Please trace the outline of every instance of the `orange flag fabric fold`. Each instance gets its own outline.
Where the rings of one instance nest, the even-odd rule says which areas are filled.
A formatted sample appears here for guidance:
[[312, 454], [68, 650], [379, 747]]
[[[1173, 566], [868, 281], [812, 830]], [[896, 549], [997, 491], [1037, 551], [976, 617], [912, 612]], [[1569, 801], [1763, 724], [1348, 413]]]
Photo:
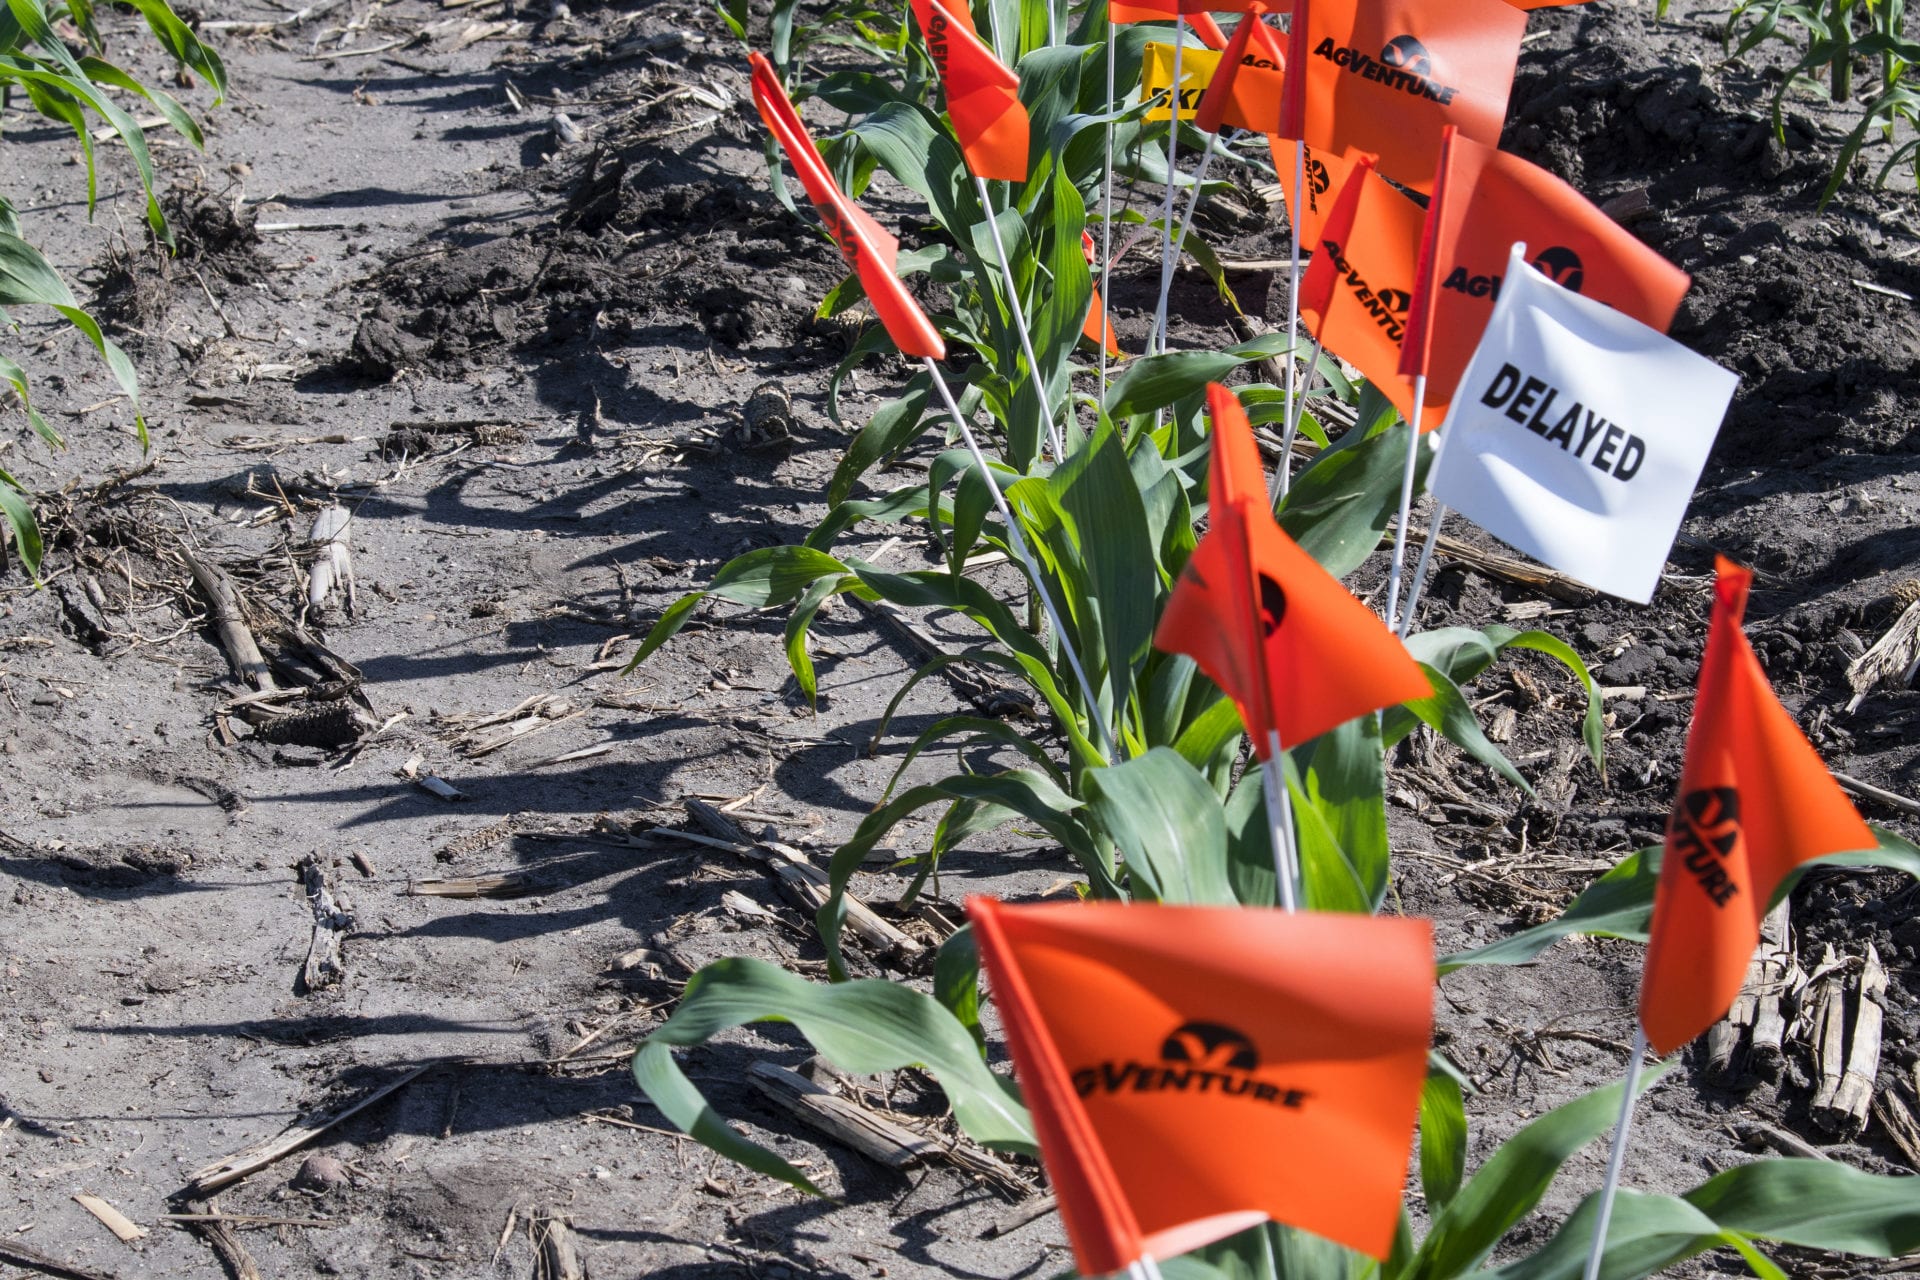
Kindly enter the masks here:
[[1383, 1259], [1396, 1231], [1431, 1030], [1434, 981], [1431, 927], [1426, 920], [1245, 909], [1106, 903], [1010, 906], [975, 896], [966, 905], [1081, 1275], [1120, 1271], [1145, 1254], [1168, 1258], [1271, 1218]]
[[1260, 13], [1249, 13], [1237, 25], [1194, 115], [1195, 126], [1208, 133], [1218, 133], [1223, 124], [1261, 132], [1273, 129], [1282, 107], [1284, 54], [1278, 34], [1262, 20]]
[[[1414, 381], [1399, 372], [1425, 215], [1419, 204], [1376, 173], [1371, 155], [1350, 157], [1351, 169], [1323, 223], [1312, 262], [1302, 278], [1299, 306], [1311, 332], [1331, 350], [1356, 367], [1411, 421]], [[1423, 432], [1438, 426], [1445, 406], [1422, 419]]]
[[[1178, 17], [1185, 17], [1199, 30], [1203, 23], [1218, 34], [1218, 28], [1208, 15], [1212, 13], [1244, 13], [1249, 12], [1286, 13], [1291, 9], [1288, 0], [1109, 0], [1109, 21], [1115, 24], [1173, 20]], [[1206, 40], [1212, 48], [1221, 48], [1226, 41]]]
[[1206, 391], [1214, 432], [1210, 467], [1209, 528], [1183, 570], [1156, 631], [1154, 643], [1163, 650], [1187, 654], [1234, 700], [1260, 759], [1270, 755], [1269, 731], [1277, 732], [1283, 747], [1297, 746], [1365, 712], [1432, 695], [1431, 686], [1400, 640], [1276, 524], [1268, 502], [1264, 470], [1244, 411], [1230, 389], [1211, 383]]
[[[1116, 335], [1097, 286], [1092, 291], [1089, 313], [1082, 327], [1082, 337], [1098, 346], [1104, 345], [1109, 354], [1117, 356], [1122, 354]], [[1081, 237], [1084, 258], [1090, 267], [1097, 263], [1095, 248], [1091, 235], [1083, 230]]]
[[1284, 194], [1290, 221], [1294, 226], [1302, 253], [1311, 254], [1317, 249], [1326, 220], [1359, 160], [1359, 153], [1349, 152], [1341, 156], [1307, 147], [1304, 166], [1305, 206], [1301, 206], [1300, 195], [1293, 189], [1296, 166], [1295, 143], [1269, 132], [1270, 153]]
[[761, 117], [780, 144], [848, 266], [856, 274], [884, 328], [904, 355], [944, 359], [945, 349], [941, 337], [894, 272], [899, 242], [840, 191], [769, 62], [758, 52], [749, 53], [752, 95]]
[[1024, 181], [1028, 175], [1030, 118], [1018, 96], [1019, 80], [976, 35], [963, 0], [911, 0], [914, 14], [946, 91], [948, 111], [970, 171], [979, 178]]
[[1772, 893], [1800, 864], [1824, 854], [1875, 847], [1875, 839], [1773, 691], [1741, 626], [1752, 574], [1722, 557], [1717, 564], [1715, 597], [1679, 791], [1669, 818], [1638, 1006], [1641, 1025], [1655, 1051], [1664, 1055], [1683, 1046], [1723, 1017], [1740, 991]]
[[1525, 241], [1533, 266], [1561, 285], [1665, 333], [1691, 282], [1689, 276], [1636, 238], [1558, 177], [1519, 157], [1474, 141], [1448, 128], [1436, 173], [1399, 371], [1406, 376], [1427, 372], [1428, 420], [1437, 426], [1441, 416], [1432, 407], [1449, 403], [1492, 315], [1511, 244]]
[[1443, 126], [1453, 123], [1467, 136], [1495, 146], [1499, 140], [1527, 15], [1501, 0], [1297, 0], [1285, 61], [1291, 73], [1279, 134], [1336, 155], [1352, 148], [1376, 154], [1381, 173], [1424, 193], [1432, 181]]

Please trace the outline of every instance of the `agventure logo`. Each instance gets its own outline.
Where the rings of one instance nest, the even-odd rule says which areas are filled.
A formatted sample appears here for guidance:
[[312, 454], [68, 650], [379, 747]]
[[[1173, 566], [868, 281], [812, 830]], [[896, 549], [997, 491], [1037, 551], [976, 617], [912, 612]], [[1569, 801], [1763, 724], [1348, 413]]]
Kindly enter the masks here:
[[950, 53], [949, 31], [954, 24], [936, 7], [933, 11], [926, 33], [928, 50], [942, 79], [947, 78]]
[[1072, 1072], [1073, 1085], [1081, 1098], [1122, 1093], [1211, 1093], [1289, 1109], [1300, 1109], [1310, 1095], [1304, 1090], [1290, 1089], [1253, 1078], [1260, 1065], [1258, 1050], [1249, 1037], [1233, 1027], [1211, 1022], [1189, 1022], [1176, 1027], [1163, 1042], [1158, 1063], [1110, 1060]]
[[1264, 638], [1271, 638], [1284, 620], [1287, 607], [1287, 598], [1279, 582], [1265, 572], [1260, 572], [1258, 576], [1260, 592], [1260, 621]]
[[[1575, 251], [1564, 246], [1552, 246], [1542, 251], [1533, 261], [1531, 265], [1559, 285], [1573, 292], [1580, 293], [1584, 280], [1584, 267], [1581, 259]], [[1474, 297], [1497, 298], [1503, 279], [1502, 274], [1473, 274], [1464, 266], [1455, 266], [1442, 284], [1443, 288]]]
[[1331, 37], [1323, 38], [1313, 54], [1365, 79], [1444, 105], [1451, 103], [1459, 90], [1435, 79], [1432, 56], [1423, 44], [1412, 35], [1400, 35], [1388, 41], [1376, 59], [1358, 48], [1337, 46]]
[[1368, 313], [1394, 343], [1400, 342], [1404, 334], [1405, 321], [1410, 305], [1410, 294], [1405, 291], [1391, 288], [1376, 288], [1368, 284], [1352, 267], [1345, 255], [1342, 246], [1330, 240], [1323, 240], [1323, 244], [1341, 279]]
[[1670, 818], [1668, 836], [1674, 855], [1682, 858], [1685, 866], [1716, 906], [1724, 906], [1739, 893], [1739, 886], [1728, 876], [1724, 864], [1741, 838], [1739, 793], [1733, 787], [1699, 788], [1679, 796]]
[[1309, 156], [1305, 163], [1305, 172], [1308, 208], [1317, 215], [1321, 210], [1320, 199], [1328, 190], [1331, 184], [1331, 175], [1327, 165], [1320, 159]]

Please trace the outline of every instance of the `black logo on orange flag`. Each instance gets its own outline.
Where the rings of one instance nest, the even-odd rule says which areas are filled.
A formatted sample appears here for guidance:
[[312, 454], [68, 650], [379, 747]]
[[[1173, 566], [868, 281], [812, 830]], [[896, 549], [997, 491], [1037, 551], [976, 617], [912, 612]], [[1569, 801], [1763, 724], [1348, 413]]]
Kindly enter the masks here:
[[1264, 572], [1258, 574], [1260, 590], [1260, 621], [1264, 637], [1270, 638], [1283, 622], [1287, 608], [1287, 600], [1284, 590], [1276, 580]]
[[1306, 1091], [1256, 1079], [1261, 1060], [1254, 1044], [1243, 1032], [1224, 1024], [1198, 1021], [1181, 1024], [1166, 1037], [1160, 1049], [1160, 1061], [1109, 1060], [1071, 1072], [1076, 1093], [1084, 1099], [1113, 1094], [1214, 1094], [1289, 1109], [1301, 1108], [1311, 1095]]
[[1741, 839], [1739, 794], [1734, 788], [1709, 787], [1680, 794], [1670, 818], [1668, 840], [1671, 856], [1679, 856], [1712, 901], [1722, 907], [1739, 893], [1739, 886], [1727, 873], [1724, 862]]
[[1572, 249], [1561, 246], [1555, 246], [1542, 251], [1532, 265], [1556, 283], [1574, 292], [1580, 292], [1584, 277], [1583, 264], [1578, 254]]
[[1380, 61], [1386, 66], [1422, 77], [1429, 77], [1432, 72], [1431, 57], [1423, 45], [1411, 35], [1401, 35], [1391, 40], [1382, 50]]
[[1165, 1041], [1161, 1051], [1162, 1057], [1168, 1061], [1190, 1063], [1215, 1070], [1254, 1071], [1259, 1065], [1258, 1053], [1250, 1039], [1236, 1029], [1218, 1023], [1190, 1022], [1179, 1026]]

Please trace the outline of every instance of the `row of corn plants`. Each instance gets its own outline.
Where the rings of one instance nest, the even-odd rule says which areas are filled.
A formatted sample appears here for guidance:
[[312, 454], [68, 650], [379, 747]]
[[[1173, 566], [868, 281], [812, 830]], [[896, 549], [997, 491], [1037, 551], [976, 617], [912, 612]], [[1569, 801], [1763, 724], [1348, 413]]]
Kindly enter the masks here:
[[[0, 10], [0, 111], [20, 103], [47, 120], [70, 129], [83, 159], [89, 216], [96, 206], [98, 173], [94, 131], [101, 127], [121, 142], [138, 182], [149, 228], [158, 244], [171, 249], [173, 240], [156, 194], [156, 175], [145, 132], [116, 95], [130, 96], [197, 147], [205, 146], [201, 127], [176, 98], [154, 85], [143, 82], [107, 58], [107, 44], [93, 0], [9, 0]], [[84, 308], [44, 254], [28, 241], [14, 201], [0, 185], [0, 407], [10, 398], [39, 438], [56, 449], [65, 442], [33, 405], [27, 369], [5, 351], [4, 336], [18, 328], [7, 307], [50, 307], [90, 342], [131, 402], [142, 447], [147, 439], [133, 364]], [[213, 90], [215, 106], [226, 95], [226, 71], [217, 53], [201, 41], [164, 0], [124, 0], [143, 19], [148, 32], [184, 74], [196, 74]], [[43, 547], [27, 489], [15, 476], [0, 468], [0, 515], [27, 570], [37, 575]], [[0, 139], [0, 147], [25, 145]]]
[[[1121, 180], [1165, 184], [1164, 124], [1145, 120], [1147, 103], [1111, 107], [1105, 79], [1109, 38], [1124, 102], [1135, 98], [1145, 44], [1169, 33], [1150, 24], [1108, 29], [1102, 0], [1087, 5], [1063, 44], [1049, 47], [1035, 6], [981, 0], [979, 30], [997, 33], [1033, 123], [1029, 178], [976, 194], [914, 28], [899, 12], [840, 6], [810, 29], [780, 0], [772, 39], [788, 68], [838, 30], [885, 69], [835, 72], [803, 88], [847, 117], [823, 151], [843, 190], [855, 197], [881, 174], [924, 205], [926, 235], [899, 256], [900, 274], [917, 278], [964, 386], [959, 408], [993, 445], [987, 463], [1054, 602], [1061, 629], [1036, 635], [1022, 608], [968, 576], [969, 559], [1015, 547], [972, 452], [955, 446], [952, 422], [923, 371], [853, 431], [825, 496], [828, 512], [802, 544], [749, 551], [665, 611], [632, 660], [645, 663], [708, 601], [787, 610], [786, 654], [800, 690], [816, 694], [807, 631], [834, 595], [956, 611], [978, 627], [977, 643], [908, 676], [875, 729], [879, 737], [907, 691], [952, 660], [991, 667], [1030, 690], [1055, 731], [1051, 745], [990, 716], [945, 716], [904, 744], [894, 780], [830, 863], [831, 895], [816, 920], [833, 981], [816, 984], [754, 959], [725, 959], [696, 974], [674, 1014], [635, 1055], [635, 1080], [670, 1120], [712, 1148], [760, 1172], [812, 1191], [802, 1172], [725, 1123], [679, 1068], [673, 1052], [750, 1022], [789, 1022], [837, 1067], [861, 1074], [919, 1066], [938, 1080], [964, 1133], [995, 1149], [1033, 1153], [1034, 1129], [1013, 1080], [989, 1066], [977, 951], [965, 928], [938, 949], [929, 993], [905, 982], [848, 978], [841, 943], [848, 883], [868, 854], [910, 813], [941, 811], [901, 903], [910, 904], [958, 843], [1010, 823], [1043, 830], [1078, 862], [1086, 898], [1269, 907], [1277, 900], [1263, 797], [1236, 708], [1186, 657], [1154, 649], [1151, 637], [1205, 515], [1210, 426], [1203, 392], [1269, 357], [1292, 358], [1285, 336], [1130, 359], [1103, 385], [1083, 335], [1095, 284], [1082, 243], [1111, 156]], [[1605, 775], [1599, 692], [1579, 655], [1551, 633], [1492, 626], [1427, 630], [1405, 640], [1432, 686], [1430, 696], [1351, 721], [1285, 753], [1307, 909], [1376, 913], [1391, 889], [1384, 779], [1389, 752], [1424, 726], [1523, 791], [1530, 785], [1480, 727], [1464, 688], [1515, 649], [1557, 658], [1584, 694], [1585, 712], [1570, 724]], [[1265, 1274], [1429, 1280], [1481, 1272], [1502, 1240], [1541, 1200], [1564, 1163], [1611, 1125], [1621, 1086], [1591, 1093], [1530, 1123], [1467, 1176], [1466, 1082], [1436, 1057], [1421, 1108], [1419, 1175], [1426, 1232], [1407, 1222], [1386, 1263], [1274, 1225], [1168, 1264], [1167, 1274], [1209, 1279]], [[1760, 1276], [1785, 1275], [1753, 1242], [1769, 1240], [1885, 1256], [1920, 1246], [1920, 1211], [1904, 1187], [1825, 1161], [1770, 1160], [1730, 1170], [1679, 1196], [1627, 1194], [1616, 1208], [1606, 1276], [1643, 1276], [1715, 1246], [1733, 1247]], [[1321, 447], [1275, 508], [1281, 527], [1335, 577], [1352, 575], [1378, 546], [1395, 512], [1410, 430], [1381, 395], [1330, 361], [1300, 429]], [[1442, 962], [1441, 969], [1527, 962], [1570, 933], [1645, 940], [1660, 850], [1630, 855], [1550, 923]], [[864, 526], [903, 523], [928, 530], [945, 554], [940, 569], [885, 570], [846, 548]], [[1513, 1278], [1577, 1275], [1592, 1228], [1588, 1204], [1541, 1247], [1492, 1273]], [[996, 746], [1007, 767], [903, 785], [908, 765], [939, 748]], [[1920, 850], [1887, 833], [1880, 848], [1828, 860], [1920, 870]], [[1281, 418], [1281, 389], [1246, 380], [1235, 391], [1255, 424]], [[868, 327], [830, 382], [830, 406], [848, 370], [893, 348], [878, 325]], [[925, 460], [925, 478], [883, 492], [872, 478], [905, 459]], [[852, 309], [863, 295], [851, 275], [820, 303], [823, 316]], [[1029, 319], [1035, 363], [1021, 357], [1014, 315]], [[989, 220], [1006, 250], [1020, 307], [1013, 307]], [[1068, 643], [1084, 664], [1084, 688], [1062, 661]], [[1855, 1211], [1824, 1215], [1810, 1206], [1843, 1201]], [[1051, 430], [1065, 438], [1064, 457], [1047, 456]], [[745, 37], [747, 12], [722, 8]]]

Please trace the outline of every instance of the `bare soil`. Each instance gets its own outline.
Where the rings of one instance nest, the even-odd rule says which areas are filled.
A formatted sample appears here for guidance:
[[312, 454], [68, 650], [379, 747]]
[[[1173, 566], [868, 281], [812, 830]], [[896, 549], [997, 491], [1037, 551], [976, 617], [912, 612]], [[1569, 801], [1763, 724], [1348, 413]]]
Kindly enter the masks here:
[[[540, 1219], [565, 1218], [594, 1276], [1051, 1276], [1070, 1264], [1052, 1215], [993, 1236], [1023, 1193], [943, 1166], [898, 1175], [786, 1118], [745, 1082], [749, 1063], [808, 1056], [784, 1028], [749, 1029], [684, 1059], [712, 1100], [837, 1193], [808, 1201], [665, 1131], [625, 1069], [693, 966], [740, 953], [822, 971], [809, 921], [758, 864], [653, 829], [690, 829], [684, 799], [740, 800], [740, 822], [823, 859], [880, 795], [905, 743], [960, 695], [929, 680], [874, 754], [871, 725], [919, 655], [849, 603], [815, 627], [823, 696], [811, 711], [786, 672], [779, 620], [719, 605], [629, 679], [616, 668], [661, 609], [739, 551], [803, 538], [845, 438], [825, 410], [826, 378], [855, 331], [811, 316], [838, 271], [826, 243], [770, 195], [738, 49], [704, 5], [652, 4], [564, 11], [358, 3], [293, 24], [279, 6], [241, 0], [221, 18], [282, 25], [223, 36], [236, 94], [208, 118], [209, 149], [161, 148], [184, 250], [165, 262], [138, 241], [138, 203], [114, 168], [90, 228], [65, 140], [9, 112], [4, 125], [30, 232], [95, 299], [140, 362], [153, 453], [140, 458], [129, 407], [75, 336], [31, 316], [16, 343], [72, 448], [53, 454], [12, 427], [0, 464], [50, 495], [48, 586], [0, 572], [0, 1180], [0, 1242], [119, 1277], [218, 1274], [215, 1250], [161, 1215], [212, 1210], [269, 1219], [235, 1234], [265, 1276], [532, 1274]], [[1526, 799], [1443, 745], [1414, 742], [1390, 775], [1401, 906], [1433, 915], [1449, 951], [1551, 917], [1598, 869], [1657, 837], [1678, 769], [1717, 548], [1759, 569], [1749, 627], [1780, 693], [1836, 769], [1896, 793], [1920, 795], [1920, 691], [1880, 689], [1849, 713], [1845, 662], [1892, 623], [1918, 574], [1920, 202], [1853, 185], [1823, 212], [1814, 207], [1844, 115], [1794, 98], [1784, 145], [1769, 129], [1767, 62], [1721, 67], [1715, 11], [1681, 1], [1663, 23], [1644, 5], [1536, 12], [1505, 142], [1604, 199], [1646, 190], [1635, 230], [1696, 276], [1675, 334], [1742, 373], [1742, 388], [1653, 606], [1550, 596], [1444, 564], [1426, 623], [1523, 621], [1567, 636], [1611, 689], [1606, 780], [1579, 753], [1575, 690], [1551, 664], [1505, 663], [1473, 690], [1539, 794]], [[1526, 968], [1456, 974], [1443, 983], [1442, 1043], [1473, 1077], [1476, 1160], [1527, 1119], [1619, 1073], [1630, 1034], [1638, 949], [1581, 940]], [[1629, 1181], [1679, 1190], [1740, 1159], [1757, 1121], [1877, 1172], [1909, 1167], [1880, 1124], [1840, 1142], [1808, 1117], [1807, 1057], [1796, 1048], [1780, 1081], [1723, 1088], [1692, 1057], [1650, 1095]], [[1815, 874], [1793, 903], [1800, 949], [1878, 950], [1892, 972], [1880, 1088], [1917, 1104], [1914, 888], [1892, 876]], [[280, 683], [314, 685], [298, 731], [250, 726], [187, 558], [231, 574]], [[939, 911], [974, 891], [1060, 893], [1073, 870], [1059, 849], [1009, 830], [944, 864]], [[212, 1197], [183, 1195], [193, 1172], [424, 1068], [388, 1095]], [[307, 529], [325, 505], [350, 509], [356, 603], [306, 611]], [[1284, 233], [1243, 193], [1255, 217], [1217, 210], [1208, 232], [1226, 259], [1276, 258]], [[1176, 294], [1180, 343], [1229, 341], [1229, 312], [1203, 276], [1183, 273]], [[1600, 1150], [1576, 1157], [1523, 1237], [1542, 1238], [1600, 1176]], [[1155, 281], [1138, 254], [1116, 277], [1121, 340], [1137, 350]], [[477, 756], [473, 719], [546, 698], [535, 730]], [[842, 400], [854, 426], [900, 381], [900, 366], [870, 362]], [[1235, 296], [1256, 320], [1284, 316], [1284, 280], [1236, 273]], [[151, 1232], [124, 1245], [71, 1197], [98, 1194]], [[506, 875], [506, 897], [435, 897], [422, 881]], [[925, 1112], [923, 1081], [876, 1082], [871, 1099]], [[855, 887], [882, 910], [905, 881], [882, 866]], [[769, 381], [791, 399], [790, 416], [743, 412]], [[1863, 800], [1866, 817], [1920, 835], [1912, 817]], [[116, 52], [154, 76], [165, 72], [128, 37]], [[927, 840], [932, 812], [897, 833], [903, 851]], [[1847, 1265], [1809, 1256], [1789, 1269], [1837, 1277]]]

